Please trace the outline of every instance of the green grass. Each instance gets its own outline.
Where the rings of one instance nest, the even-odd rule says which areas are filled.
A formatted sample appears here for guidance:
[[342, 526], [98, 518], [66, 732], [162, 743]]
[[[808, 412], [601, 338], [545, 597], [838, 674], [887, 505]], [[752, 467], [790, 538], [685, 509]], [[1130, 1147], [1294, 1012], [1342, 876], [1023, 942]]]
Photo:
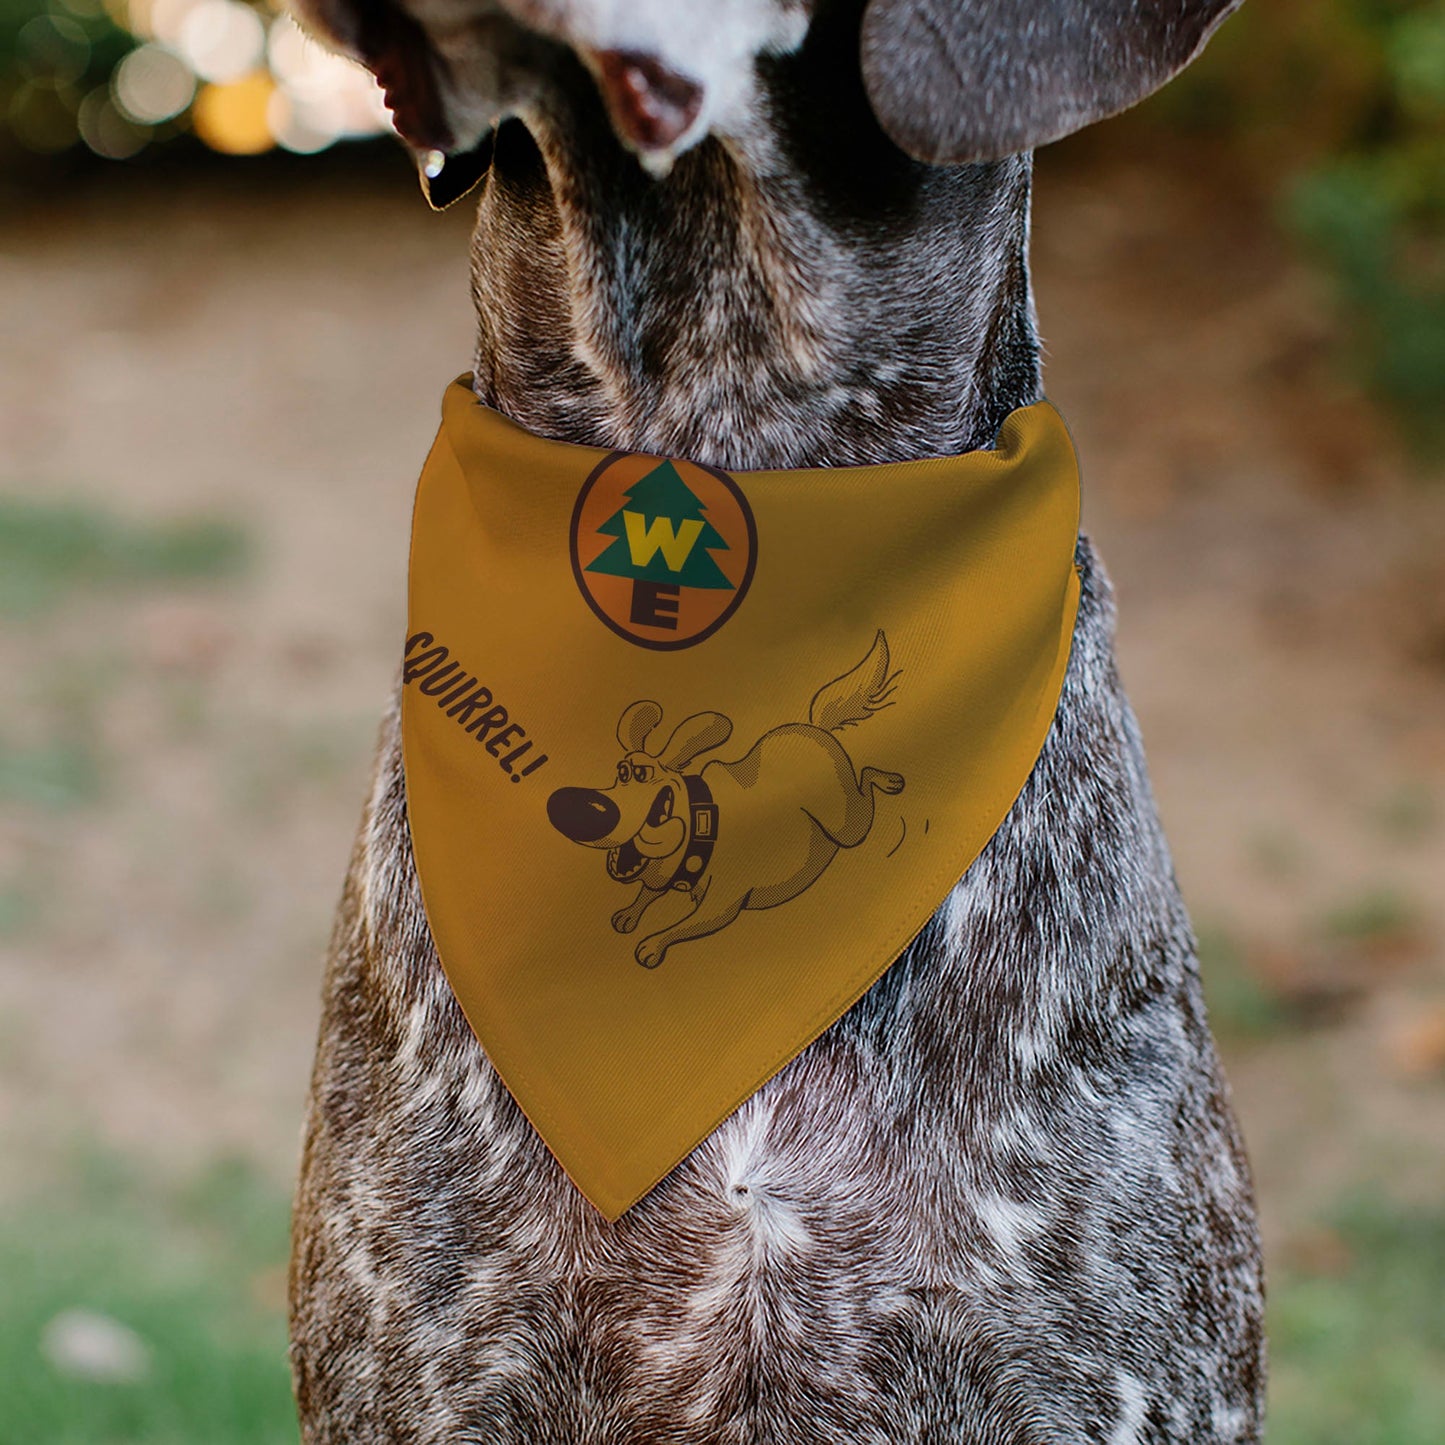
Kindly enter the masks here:
[[55, 740], [36, 747], [13, 747], [0, 738], [0, 803], [24, 805], [50, 811], [63, 811], [95, 801], [103, 791], [102, 769], [95, 751], [86, 743], [76, 740]]
[[19, 935], [30, 925], [35, 913], [35, 904], [33, 896], [18, 884], [0, 880], [0, 940]]
[[231, 523], [209, 520], [188, 520], [149, 525], [125, 521], [85, 503], [0, 496], [0, 617], [25, 619], [43, 613], [75, 591], [139, 584], [206, 580], [236, 574], [244, 564], [249, 552], [246, 536]]
[[1201, 978], [1212, 1028], [1222, 1038], [1233, 1040], [1263, 1040], [1282, 1031], [1290, 1022], [1286, 1005], [1250, 968], [1243, 950], [1233, 936], [1221, 927], [1201, 924], [1197, 930], [1197, 949]]
[[1412, 844], [1433, 836], [1440, 826], [1441, 812], [1438, 800], [1425, 784], [1415, 783], [1398, 787], [1383, 798], [1375, 811], [1375, 821], [1379, 831], [1391, 841], [1400, 844]]
[[1418, 927], [1418, 911], [1411, 901], [1392, 888], [1379, 886], [1343, 902], [1328, 912], [1323, 924], [1326, 935], [1337, 940], [1358, 944], [1368, 944], [1411, 934]]
[[1445, 1436], [1445, 1208], [1409, 1211], [1372, 1200], [1357, 1200], [1339, 1211], [1330, 1223], [1343, 1247], [1340, 1270], [1316, 1275], [1278, 1270], [1273, 1281], [1270, 1317], [1272, 1376], [1269, 1445], [1438, 1445]]
[[[285, 1353], [285, 1323], [275, 1289], [286, 1251], [286, 1202], [237, 1165], [218, 1168], [187, 1190], [165, 1199], [112, 1165], [93, 1168], [56, 1198], [0, 1218], [0, 1445], [293, 1445], [297, 1438]], [[64, 1375], [46, 1359], [40, 1343], [46, 1324], [65, 1310], [97, 1311], [136, 1332], [150, 1353], [150, 1371], [135, 1383], [103, 1383]]]
[[1267, 828], [1259, 831], [1248, 842], [1248, 853], [1255, 867], [1267, 877], [1282, 881], [1296, 880], [1306, 872], [1309, 859], [1308, 851], [1299, 836], [1281, 829]]

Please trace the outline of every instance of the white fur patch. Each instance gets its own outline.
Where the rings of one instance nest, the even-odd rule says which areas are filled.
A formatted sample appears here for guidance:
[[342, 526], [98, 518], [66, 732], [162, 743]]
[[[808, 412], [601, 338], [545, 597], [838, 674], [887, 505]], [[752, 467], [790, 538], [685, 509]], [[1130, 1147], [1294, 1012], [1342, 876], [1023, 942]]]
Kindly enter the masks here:
[[1011, 1260], [1018, 1258], [1023, 1245], [1040, 1234], [1047, 1226], [1046, 1216], [1039, 1210], [996, 1194], [981, 1197], [974, 1204], [980, 1223], [999, 1252]]
[[1144, 1424], [1147, 1405], [1147, 1397], [1143, 1382], [1134, 1376], [1121, 1370], [1115, 1374], [1115, 1384], [1120, 1397], [1120, 1415], [1109, 1437], [1109, 1445], [1138, 1445], [1140, 1428]]

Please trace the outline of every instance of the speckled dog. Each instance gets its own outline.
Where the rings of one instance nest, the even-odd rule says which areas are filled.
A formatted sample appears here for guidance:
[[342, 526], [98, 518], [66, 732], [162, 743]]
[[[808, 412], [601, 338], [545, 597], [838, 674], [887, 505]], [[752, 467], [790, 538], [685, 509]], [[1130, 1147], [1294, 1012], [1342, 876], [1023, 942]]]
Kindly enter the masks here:
[[[912, 945], [870, 992], [614, 1225], [569, 1184], [487, 1062], [440, 971], [416, 886], [393, 707], [335, 932], [297, 1206], [292, 1282], [293, 1358], [307, 1442], [504, 1442], [531, 1445], [854, 1445], [1256, 1441], [1262, 1404], [1261, 1275], [1248, 1174], [1201, 1004], [1194, 948], [1112, 655], [1112, 600], [1099, 563], [1081, 540], [1082, 601], [1062, 702], [1041, 759], [1005, 823]], [[304, 0], [309, 23], [378, 73], [413, 146], [449, 157], [431, 183], [440, 200], [485, 174], [473, 254], [477, 395], [540, 435], [739, 469], [857, 464], [953, 453], [990, 444], [1004, 415], [1042, 395], [1027, 258], [1030, 149], [1135, 101], [1184, 66], [1234, 0], [714, 0], [332, 0]]]

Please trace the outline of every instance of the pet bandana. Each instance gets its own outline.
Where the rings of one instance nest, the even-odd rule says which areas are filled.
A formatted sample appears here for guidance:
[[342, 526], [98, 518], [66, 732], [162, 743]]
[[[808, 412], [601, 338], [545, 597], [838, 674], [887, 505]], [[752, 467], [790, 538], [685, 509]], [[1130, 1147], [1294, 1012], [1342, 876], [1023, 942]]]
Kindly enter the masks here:
[[891, 465], [728, 473], [679, 459], [614, 452], [540, 439], [478, 403], [464, 377], [450, 387], [415, 502], [401, 713], [409, 820], [425, 908], [442, 965], [468, 1020], [508, 1088], [576, 1185], [609, 1218], [617, 1218], [874, 983], [926, 922], [1001, 823], [1033, 767], [1057, 707], [1077, 606], [1078, 467], [1065, 425], [1047, 402], [1013, 412], [990, 451]]

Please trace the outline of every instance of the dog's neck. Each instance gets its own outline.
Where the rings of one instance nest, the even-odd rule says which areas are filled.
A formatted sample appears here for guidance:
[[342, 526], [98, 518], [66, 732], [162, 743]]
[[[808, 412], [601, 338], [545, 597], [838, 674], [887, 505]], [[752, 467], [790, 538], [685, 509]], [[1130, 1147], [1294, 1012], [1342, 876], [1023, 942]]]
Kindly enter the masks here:
[[615, 142], [589, 83], [580, 85], [531, 132], [515, 121], [502, 127], [482, 197], [473, 251], [473, 285], [480, 323], [474, 373], [480, 398], [536, 433], [565, 441], [682, 456], [731, 469], [865, 464], [951, 454], [990, 444], [1006, 413], [1042, 395], [1027, 261], [1030, 164], [1025, 156], [986, 166], [936, 169], [910, 163], [879, 134], [861, 97], [812, 94], [814, 75], [836, 75], [836, 57], [803, 54], [765, 68], [761, 129], [740, 141], [708, 141], [682, 156], [666, 179], [651, 178]]

